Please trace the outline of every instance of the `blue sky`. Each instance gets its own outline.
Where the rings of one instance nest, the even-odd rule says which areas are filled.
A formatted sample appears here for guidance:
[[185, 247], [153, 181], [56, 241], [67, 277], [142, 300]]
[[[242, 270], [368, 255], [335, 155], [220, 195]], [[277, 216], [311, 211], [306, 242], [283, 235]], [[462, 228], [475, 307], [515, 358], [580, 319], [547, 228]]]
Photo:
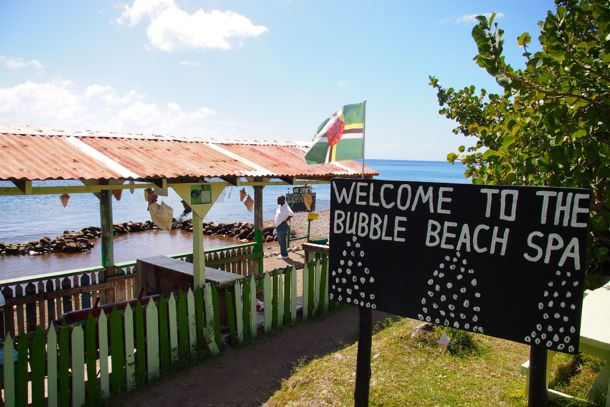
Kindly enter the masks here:
[[438, 114], [436, 94], [428, 84], [428, 75], [437, 76], [445, 86], [462, 87], [472, 84], [492, 90], [497, 88], [488, 75], [471, 61], [477, 50], [470, 35], [474, 15], [495, 12], [505, 33], [508, 60], [517, 67], [522, 65], [521, 50], [516, 47], [516, 37], [527, 30], [537, 42], [538, 24], [554, 6], [552, 1], [482, 1], [468, 0], [410, 1], [214, 0], [58, 1], [0, 0], [0, 125], [30, 125], [35, 127], [150, 132], [179, 136], [198, 136], [228, 139], [310, 140], [321, 121], [343, 105], [367, 99], [366, 158], [442, 160], [464, 140], [451, 133], [452, 123]]

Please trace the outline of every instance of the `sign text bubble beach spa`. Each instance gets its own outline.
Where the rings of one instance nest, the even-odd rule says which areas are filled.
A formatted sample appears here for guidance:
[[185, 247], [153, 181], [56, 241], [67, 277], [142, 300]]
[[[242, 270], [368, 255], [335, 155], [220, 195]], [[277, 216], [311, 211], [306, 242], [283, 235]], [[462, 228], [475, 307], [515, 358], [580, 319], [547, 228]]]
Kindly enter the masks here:
[[528, 187], [508, 187], [370, 180], [333, 180], [331, 191], [331, 220], [330, 295], [334, 300], [466, 330], [575, 354], [578, 347], [590, 195], [587, 190]]

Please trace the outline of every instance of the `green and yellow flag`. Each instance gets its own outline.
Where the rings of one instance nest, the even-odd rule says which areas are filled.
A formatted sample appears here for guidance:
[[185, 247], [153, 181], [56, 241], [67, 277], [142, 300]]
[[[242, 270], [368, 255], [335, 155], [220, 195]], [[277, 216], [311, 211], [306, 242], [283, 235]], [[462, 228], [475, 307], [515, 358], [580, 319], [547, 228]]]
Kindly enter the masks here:
[[314, 142], [305, 155], [306, 164], [320, 164], [334, 161], [358, 159], [363, 158], [364, 129], [365, 119], [365, 102], [362, 103], [345, 105], [322, 123], [318, 128], [314, 137]]

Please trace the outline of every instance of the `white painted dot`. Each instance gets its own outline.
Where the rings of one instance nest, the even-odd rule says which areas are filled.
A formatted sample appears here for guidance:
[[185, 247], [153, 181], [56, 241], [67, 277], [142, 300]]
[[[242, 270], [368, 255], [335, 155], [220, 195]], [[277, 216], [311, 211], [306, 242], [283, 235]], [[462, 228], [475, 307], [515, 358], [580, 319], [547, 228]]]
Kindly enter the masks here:
[[371, 276], [369, 279], [369, 282], [372, 283], [375, 281], [374, 277]]
[[463, 276], [462, 274], [458, 274], [456, 278], [458, 279], [456, 280], [460, 280], [464, 277]]
[[565, 302], [560, 302], [560, 306], [561, 308], [565, 308]]
[[536, 324], [536, 328], [538, 331], [542, 330], [542, 325], [540, 324]]
[[446, 301], [446, 296], [445, 295], [441, 295], [440, 299], [441, 299], [442, 302]]
[[369, 302], [366, 303], [366, 308], [370, 308], [371, 307], [371, 303]]
[[460, 292], [463, 293], [467, 292], [466, 291], [466, 288], [462, 287], [461, 289], [460, 287]]
[[360, 296], [363, 298], [365, 298], [366, 294], [364, 292], [360, 292]]
[[467, 260], [465, 259], [463, 259], [462, 262], [465, 266], [467, 264]]
[[441, 272], [440, 274], [439, 272], [439, 276], [437, 277], [442, 278], [446, 275], [445, 274]]
[[374, 304], [371, 304], [371, 308], [374, 309], [376, 309], [377, 305], [376, 307], [376, 304], [372, 303]]
[[419, 320], [423, 320], [424, 318], [422, 314], [419, 314], [417, 315]]
[[346, 303], [351, 303], [351, 298], [349, 297], [347, 297], [346, 301], [348, 302]]
[[547, 331], [550, 332], [554, 331], [553, 330], [553, 327], [550, 325], [547, 326]]
[[453, 286], [454, 285], [450, 282], [448, 282], [447, 285], [446, 285], [448, 289], [451, 289]]
[[547, 340], [546, 345], [548, 348], [552, 347], [553, 343], [552, 341], [548, 341]]
[[449, 269], [451, 270], [455, 270], [456, 268], [456, 266], [452, 264], [453, 265], [450, 265]]
[[363, 263], [360, 261], [358, 261], [357, 265], [359, 266], [357, 267], [362, 267]]
[[475, 322], [479, 321], [478, 320], [478, 316], [476, 315], [475, 315], [472, 317], [472, 321]]
[[444, 257], [445, 261], [450, 261], [450, 256], [447, 255]]
[[357, 290], [360, 288], [359, 285], [355, 284], [357, 285], [354, 285], [354, 289]]
[[543, 315], [543, 319], [549, 319], [549, 317], [548, 313], [544, 313]]
[[[369, 296], [371, 300], [374, 300], [375, 298], [375, 294], [371, 293]], [[422, 298], [422, 302], [424, 305], [425, 301], [425, 298]]]
[[336, 276], [336, 272], [334, 270], [331, 272], [331, 276], [334, 276], [332, 277]]
[[439, 324], [440, 323], [440, 319], [438, 318], [436, 318], [435, 321], [436, 324]]
[[574, 346], [570, 345], [569, 347], [568, 345], [568, 352], [573, 353], [575, 350]]
[[339, 302], [340, 300], [341, 302], [343, 298], [340, 294], [338, 297]]
[[357, 282], [358, 280], [357, 276], [352, 276], [352, 282]]
[[425, 320], [428, 322], [431, 322], [431, 317], [430, 316], [426, 316]]
[[349, 268], [346, 269], [346, 274], [351, 275], [351, 269]]
[[559, 330], [560, 333], [563, 333], [564, 331], [564, 327], [560, 327]]
[[337, 290], [339, 291], [337, 292], [342, 292], [342, 288], [340, 287], [339, 286]]
[[566, 297], [569, 298], [572, 296], [572, 293], [568, 291], [566, 294]]
[[346, 290], [347, 294], [351, 295], [352, 294], [352, 290], [351, 288], [347, 288]]
[[358, 305], [359, 303], [358, 299], [354, 299], [353, 302], [355, 305]]
[[560, 318], [560, 314], [559, 313], [555, 313], [554, 316], [554, 318], [559, 319]]
[[443, 310], [438, 311], [440, 312], [441, 316], [446, 316], [446, 312]]
[[571, 338], [569, 336], [565, 336], [567, 337], [564, 337], [564, 341], [566, 344], [570, 342]]
[[544, 307], [544, 305], [541, 301], [538, 305], [539, 310], [542, 310]]
[[572, 333], [575, 333], [576, 331], [575, 327], [573, 326], [571, 326], [569, 330], [571, 334]]
[[364, 257], [365, 254], [363, 250], [360, 250], [360, 257]]
[[468, 269], [468, 273], [470, 274], [474, 274], [474, 270], [472, 269]]
[[556, 298], [560, 295], [559, 294], [556, 290], [553, 294], [553, 297]]
[[438, 304], [436, 303], [434, 303], [432, 304], [434, 309], [438, 309]]
[[553, 285], [553, 281], [549, 281], [548, 284], [549, 287], [552, 287]]
[[343, 250], [342, 255], [345, 256], [347, 255], [347, 251], [345, 250]]
[[562, 275], [561, 274], [560, 270], [557, 270], [555, 274], [558, 276]]
[[433, 297], [434, 295], [432, 291], [428, 291], [427, 293], [429, 297]]
[[356, 243], [355, 246], [356, 248], [360, 248], [361, 244], [360, 246], [360, 243]]
[[460, 326], [458, 322], [457, 321], [455, 322], [454, 323], [453, 325], [454, 327], [459, 329]]
[[444, 325], [447, 326], [451, 325], [450, 324], [450, 321], [447, 319], [444, 320]]
[[469, 329], [470, 327], [469, 323], [465, 323], [464, 327], [465, 329]]
[[563, 319], [564, 322], [568, 322], [569, 321], [569, 317], [568, 316], [564, 316]]
[[348, 260], [348, 266], [352, 266], [353, 264], [352, 260]]
[[453, 304], [449, 304], [448, 307], [451, 311], [454, 311], [455, 310], [455, 306]]
[[480, 298], [481, 296], [482, 295], [478, 292], [474, 292], [476, 293], [474, 294], [476, 298]]
[[450, 312], [449, 315], [453, 318], [455, 318], [455, 314], [452, 312]]
[[434, 284], [434, 280], [433, 279], [429, 279], [428, 281], [428, 285], [433, 285]]
[[365, 284], [366, 280], [365, 277], [361, 277], [360, 280], [361, 283], [364, 284]]
[[460, 317], [461, 319], [465, 319], [466, 317], [467, 316], [463, 313], [460, 313]]
[[330, 292], [329, 297], [331, 300], [334, 299], [334, 295], [335, 294], [331, 293]]
[[345, 263], [343, 259], [340, 260], [340, 265], [344, 265]]
[[471, 281], [471, 285], [474, 286], [478, 285], [477, 284], [477, 280], [475, 279], [474, 279]]
[[347, 247], [350, 247], [351, 246], [351, 242], [349, 241], [347, 241], [346, 244]]
[[551, 307], [553, 307], [553, 303], [554, 304], [553, 300], [552, 300], [548, 302], [548, 306]]
[[442, 262], [439, 266], [440, 269], [443, 269], [444, 268], [444, 264]]
[[527, 335], [524, 339], [524, 340], [526, 343], [530, 343], [531, 342], [531, 338], [528, 336]]
[[370, 272], [370, 271], [368, 268], [364, 268], [364, 273], [368, 275]]
[[355, 243], [357, 240], [356, 236], [353, 236], [352, 239]]
[[557, 345], [557, 349], [561, 351], [562, 350], [566, 347], [565, 346], [563, 343], [561, 343]]
[[561, 282], [561, 286], [565, 286], [567, 283], [565, 280]]
[[548, 291], [544, 291], [543, 296], [546, 297], [550, 294], [549, 293]]
[[473, 306], [473, 310], [476, 312], [479, 312], [480, 311], [480, 307], [476, 306], [474, 308]]
[[547, 335], [544, 333], [543, 333], [540, 335], [541, 339], [544, 339], [542, 340], [546, 339]]
[[355, 252], [353, 249], [350, 254], [351, 254], [352, 258], [353, 257], [355, 256]]
[[536, 338], [534, 342], [536, 345], [540, 344], [540, 342], [541, 342], [539, 338]]
[[574, 281], [573, 284], [574, 288], [575, 287], [579, 285], [579, 282], [578, 281]]
[[553, 341], [558, 342], [560, 339], [558, 334], [555, 334], [553, 337]]
[[458, 295], [457, 294], [453, 294], [452, 296], [454, 300], [457, 300], [458, 299]]
[[458, 262], [458, 258], [456, 257], [454, 257], [453, 260], [453, 262]]

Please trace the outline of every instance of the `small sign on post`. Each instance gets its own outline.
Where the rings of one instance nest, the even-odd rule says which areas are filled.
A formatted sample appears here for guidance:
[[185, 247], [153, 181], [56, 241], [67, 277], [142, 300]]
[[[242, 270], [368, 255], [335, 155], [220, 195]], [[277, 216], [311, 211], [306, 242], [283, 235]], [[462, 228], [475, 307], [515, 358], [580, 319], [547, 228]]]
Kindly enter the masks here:
[[197, 184], [195, 185], [191, 185], [191, 190], [190, 192], [191, 200], [190, 205], [208, 204], [212, 203], [212, 191], [211, 184]]
[[329, 295], [332, 300], [372, 310], [379, 310], [436, 324], [524, 343], [541, 348], [574, 354], [578, 349], [590, 199], [590, 191], [580, 189], [505, 186], [489, 186], [373, 180], [334, 179], [331, 186], [330, 281]]
[[290, 207], [294, 212], [306, 212], [315, 211], [315, 207], [316, 193], [312, 192], [312, 188], [309, 186], [301, 186], [297, 187], [293, 187], [292, 193], [286, 193], [286, 201]]

